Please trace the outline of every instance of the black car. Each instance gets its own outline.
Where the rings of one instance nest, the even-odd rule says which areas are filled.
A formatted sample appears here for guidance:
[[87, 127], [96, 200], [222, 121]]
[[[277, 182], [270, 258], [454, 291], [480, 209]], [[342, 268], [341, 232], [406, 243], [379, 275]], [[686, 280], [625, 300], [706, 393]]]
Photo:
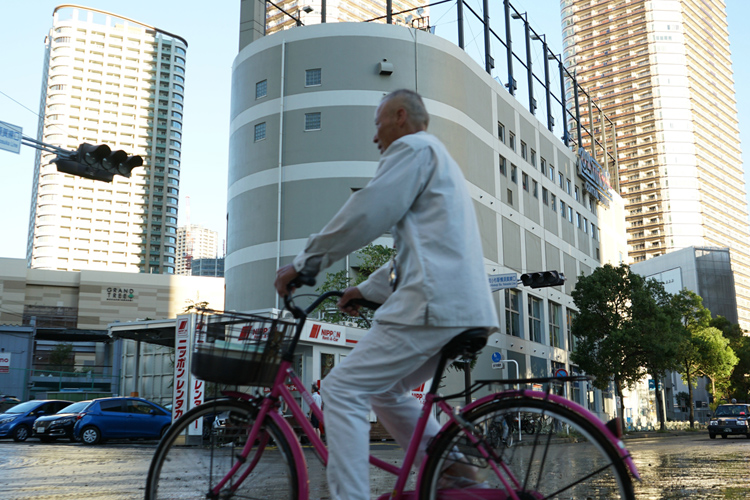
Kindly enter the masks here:
[[67, 438], [72, 442], [78, 442], [73, 434], [73, 428], [77, 419], [80, 414], [92, 401], [88, 401], [76, 402], [64, 408], [55, 414], [41, 417], [34, 422], [33, 431], [33, 437], [37, 437], [44, 442], [51, 442], [59, 438]]
[[708, 429], [710, 438], [715, 439], [717, 435], [721, 435], [723, 439], [731, 435], [744, 435], [750, 438], [750, 428], [748, 425], [748, 418], [750, 415], [750, 405], [746, 404], [723, 404], [718, 406], [714, 414], [709, 423]]

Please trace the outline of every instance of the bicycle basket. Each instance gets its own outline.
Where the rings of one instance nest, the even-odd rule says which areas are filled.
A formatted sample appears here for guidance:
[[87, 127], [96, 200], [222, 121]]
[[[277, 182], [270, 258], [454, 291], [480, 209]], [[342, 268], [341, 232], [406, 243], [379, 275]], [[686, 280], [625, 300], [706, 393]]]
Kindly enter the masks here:
[[293, 339], [295, 331], [295, 322], [249, 314], [210, 311], [201, 313], [196, 330], [196, 338], [191, 365], [191, 373], [204, 381], [235, 385], [263, 386], [271, 387], [282, 360], [282, 355]]

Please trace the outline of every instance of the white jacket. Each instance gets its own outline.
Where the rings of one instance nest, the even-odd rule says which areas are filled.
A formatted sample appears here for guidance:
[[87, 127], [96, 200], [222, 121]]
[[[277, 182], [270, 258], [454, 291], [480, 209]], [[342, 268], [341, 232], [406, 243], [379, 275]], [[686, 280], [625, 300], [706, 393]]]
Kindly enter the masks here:
[[395, 140], [383, 154], [374, 177], [366, 187], [354, 193], [320, 233], [311, 235], [304, 250], [294, 260], [295, 270], [315, 274], [350, 253], [370, 243], [390, 229], [395, 241], [398, 282], [394, 292], [389, 283], [389, 262], [357, 287], [366, 299], [384, 304], [375, 313], [374, 320], [398, 324], [469, 327], [498, 327], [498, 320], [485, 270], [480, 237], [473, 205], [463, 174], [442, 143], [434, 136], [424, 131]]

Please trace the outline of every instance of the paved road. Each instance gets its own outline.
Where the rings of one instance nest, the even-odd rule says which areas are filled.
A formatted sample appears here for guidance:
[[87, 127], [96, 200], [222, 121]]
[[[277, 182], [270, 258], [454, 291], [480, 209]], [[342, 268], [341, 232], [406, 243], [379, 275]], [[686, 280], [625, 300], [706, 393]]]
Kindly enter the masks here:
[[[142, 500], [146, 473], [156, 444], [144, 442], [133, 443], [125, 442], [92, 447], [64, 442], [44, 444], [32, 439], [24, 443], [0, 440], [0, 500]], [[637, 498], [666, 500], [694, 498], [709, 499], [744, 499], [750, 496], [750, 439], [740, 438], [709, 440], [706, 432], [695, 432], [626, 440], [644, 480], [636, 486]], [[308, 449], [311, 484], [316, 498], [327, 496], [324, 485], [324, 471]], [[400, 450], [391, 443], [374, 445], [375, 454], [384, 460], [398, 462], [401, 456]], [[389, 490], [392, 485], [391, 478], [375, 471], [372, 483], [374, 498]]]

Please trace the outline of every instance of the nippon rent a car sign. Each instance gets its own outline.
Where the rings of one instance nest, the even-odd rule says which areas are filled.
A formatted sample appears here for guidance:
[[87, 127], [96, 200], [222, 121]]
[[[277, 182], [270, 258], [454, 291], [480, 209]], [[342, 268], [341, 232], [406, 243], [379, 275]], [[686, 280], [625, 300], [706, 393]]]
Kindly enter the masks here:
[[307, 321], [300, 339], [312, 342], [321, 343], [344, 346], [346, 345], [346, 341], [345, 328], [341, 326], [332, 324]]

